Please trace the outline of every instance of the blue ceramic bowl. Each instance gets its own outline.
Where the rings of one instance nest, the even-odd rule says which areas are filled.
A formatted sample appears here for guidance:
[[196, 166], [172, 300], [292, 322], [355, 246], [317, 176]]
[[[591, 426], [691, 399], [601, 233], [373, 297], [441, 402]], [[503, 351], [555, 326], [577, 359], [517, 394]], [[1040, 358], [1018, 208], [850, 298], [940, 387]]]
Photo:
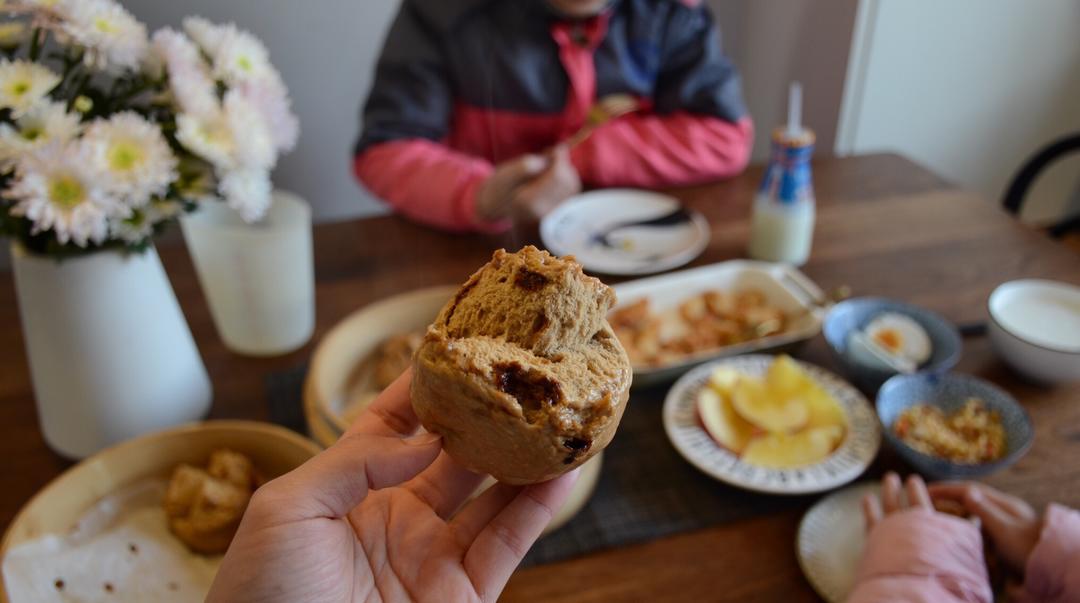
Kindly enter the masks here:
[[[885, 436], [894, 449], [923, 476], [935, 479], [970, 479], [987, 475], [1013, 464], [1027, 452], [1034, 439], [1033, 426], [1027, 413], [1011, 395], [990, 383], [972, 376], [956, 374], [916, 374], [893, 377], [882, 386], [877, 397], [876, 406]], [[999, 413], [1006, 436], [1006, 455], [997, 461], [980, 464], [957, 463], [922, 453], [908, 446], [893, 433], [892, 426], [903, 410], [920, 403], [937, 407], [949, 414], [960, 409], [968, 398], [980, 398], [988, 408]]]
[[848, 353], [848, 339], [853, 331], [864, 329], [874, 318], [884, 313], [897, 313], [910, 317], [922, 326], [929, 336], [933, 347], [931, 358], [919, 368], [919, 373], [943, 374], [955, 366], [961, 356], [962, 342], [959, 331], [950, 321], [933, 312], [908, 304], [883, 298], [856, 298], [839, 303], [828, 312], [823, 327], [823, 333], [835, 360], [849, 379], [866, 393], [873, 395], [885, 381], [898, 374], [894, 371], [858, 362]]

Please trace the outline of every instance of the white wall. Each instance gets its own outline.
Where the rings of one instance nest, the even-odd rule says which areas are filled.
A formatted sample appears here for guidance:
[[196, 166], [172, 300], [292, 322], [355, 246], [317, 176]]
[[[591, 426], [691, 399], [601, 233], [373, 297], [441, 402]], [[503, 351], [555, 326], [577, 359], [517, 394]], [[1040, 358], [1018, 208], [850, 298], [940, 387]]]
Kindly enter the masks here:
[[[847, 153], [896, 150], [910, 156], [957, 183], [997, 202], [1017, 168], [1039, 147], [1068, 132], [1080, 131], [1080, 3], [1075, 0], [948, 0], [862, 0], [859, 29], [854, 42], [853, 61], [837, 151]], [[1030, 197], [1024, 218], [1041, 222], [1060, 216], [1070, 205], [1080, 210], [1080, 197], [1077, 192], [1080, 158], [1071, 159], [1044, 175]]]
[[374, 63], [382, 44], [385, 31], [397, 8], [399, 0], [318, 0], [309, 2], [292, 0], [120, 0], [140, 19], [152, 29], [168, 25], [179, 28], [183, 16], [198, 14], [216, 22], [233, 21], [260, 37], [269, 48], [272, 62], [280, 69], [291, 94], [301, 125], [300, 143], [294, 151], [281, 159], [274, 175], [275, 185], [298, 192], [313, 205], [317, 220], [328, 220], [368, 214], [385, 210], [356, 184], [351, 171], [351, 150], [359, 130], [359, 111], [370, 84]]

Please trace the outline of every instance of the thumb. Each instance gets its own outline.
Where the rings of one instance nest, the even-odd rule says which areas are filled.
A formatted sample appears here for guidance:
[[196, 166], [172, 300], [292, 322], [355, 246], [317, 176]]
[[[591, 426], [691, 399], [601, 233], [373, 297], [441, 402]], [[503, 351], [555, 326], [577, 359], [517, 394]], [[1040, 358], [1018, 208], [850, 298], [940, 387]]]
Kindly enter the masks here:
[[272, 500], [268, 504], [278, 506], [278, 515], [285, 514], [284, 520], [296, 520], [320, 517], [340, 518], [360, 504], [371, 490], [394, 486], [415, 477], [437, 458], [441, 450], [441, 435], [433, 433], [425, 433], [406, 439], [357, 434], [345, 436], [332, 446], [293, 471], [265, 485], [260, 491], [267, 490], [263, 497]]

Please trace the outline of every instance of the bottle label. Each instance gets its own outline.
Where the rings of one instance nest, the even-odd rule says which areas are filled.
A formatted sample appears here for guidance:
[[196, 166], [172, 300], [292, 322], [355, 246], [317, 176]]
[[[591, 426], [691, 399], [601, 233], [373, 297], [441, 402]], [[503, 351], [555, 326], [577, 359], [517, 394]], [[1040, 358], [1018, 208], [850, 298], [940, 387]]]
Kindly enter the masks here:
[[770, 162], [766, 170], [760, 191], [763, 197], [785, 204], [793, 204], [804, 200], [813, 201], [813, 197], [810, 160], [814, 149], [813, 145], [791, 146], [774, 142]]

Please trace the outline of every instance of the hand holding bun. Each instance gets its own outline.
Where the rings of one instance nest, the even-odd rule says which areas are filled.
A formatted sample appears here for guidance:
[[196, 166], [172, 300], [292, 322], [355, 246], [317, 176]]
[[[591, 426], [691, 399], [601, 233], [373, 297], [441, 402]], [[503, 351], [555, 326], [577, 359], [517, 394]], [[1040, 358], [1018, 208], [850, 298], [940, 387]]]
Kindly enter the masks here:
[[605, 319], [616, 298], [613, 291], [599, 280], [585, 275], [573, 258], [559, 259], [530, 245], [513, 254], [498, 250], [491, 261], [470, 277], [429, 328], [415, 358], [412, 404], [425, 429], [442, 435], [445, 449], [458, 463], [475, 472], [486, 473], [507, 484], [529, 484], [549, 480], [584, 463], [611, 441], [625, 408], [632, 374], [628, 357]]

